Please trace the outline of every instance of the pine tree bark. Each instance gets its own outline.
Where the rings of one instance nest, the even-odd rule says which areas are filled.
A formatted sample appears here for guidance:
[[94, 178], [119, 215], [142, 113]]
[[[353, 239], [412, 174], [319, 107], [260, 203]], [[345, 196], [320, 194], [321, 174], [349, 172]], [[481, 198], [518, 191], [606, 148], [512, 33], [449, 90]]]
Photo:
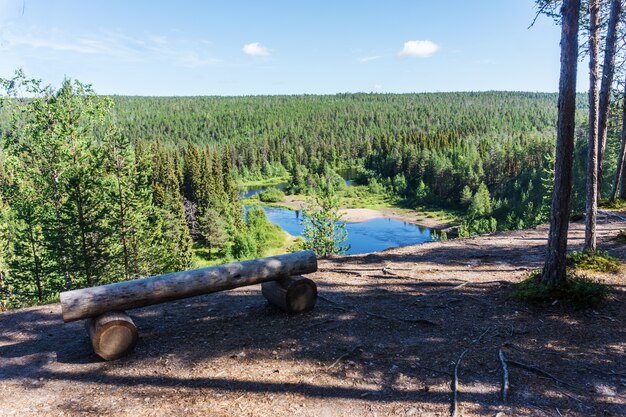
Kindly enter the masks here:
[[626, 156], [622, 158], [622, 163], [621, 176], [620, 185], [619, 198], [625, 201], [626, 197]]
[[603, 173], [603, 163], [606, 145], [611, 94], [615, 69], [615, 62], [619, 23], [623, 9], [622, 0], [612, 0], [610, 14], [607, 26], [607, 32], [602, 71], [602, 78], [600, 90], [598, 126], [598, 172], [597, 176], [598, 190], [598, 201], [602, 193]]
[[561, 65], [559, 90], [556, 154], [554, 187], [550, 219], [550, 229], [548, 238], [546, 258], [542, 273], [541, 282], [551, 286], [559, 286], [565, 284], [567, 239], [569, 220], [572, 178], [572, 171], [575, 125], [576, 93], [576, 82], [578, 51], [578, 23], [580, 11], [580, 0], [564, 0], [561, 9], [562, 22], [561, 43]]
[[41, 267], [41, 263], [38, 254], [36, 241], [32, 225], [29, 223], [29, 234], [32, 253], [35, 270], [35, 277], [38, 294], [38, 299], [40, 302], [43, 301], [43, 287]]
[[5, 310], [7, 305], [7, 301], [6, 300], [7, 298], [5, 281], [4, 276], [4, 271], [0, 271], [0, 312]]
[[599, 172], [598, 157], [598, 127], [599, 90], [598, 81], [599, 65], [598, 61], [599, 55], [600, 16], [599, 11], [602, 0], [589, 0], [590, 27], [589, 48], [590, 57], [589, 66], [589, 127], [587, 169], [586, 200], [585, 236], [584, 249], [592, 252], [596, 252], [596, 224], [598, 197], [599, 192], [598, 185], [599, 180], [598, 176]]
[[57, 224], [59, 236], [59, 240], [56, 244], [58, 251], [61, 255], [61, 261], [63, 272], [65, 288], [66, 290], [70, 290], [72, 286], [71, 276], [69, 271], [66, 247], [66, 231], [63, 225], [63, 220], [61, 214], [61, 197], [58, 183], [59, 179], [59, 175], [56, 169], [53, 169], [51, 175], [51, 182], [53, 190], [53, 202], [55, 209], [55, 217]]
[[619, 189], [620, 193], [619, 198], [624, 198], [625, 187], [624, 186], [624, 164], [626, 156], [626, 88], [623, 97], [622, 127], [621, 136], [621, 147], [618, 156], [617, 165], [611, 192], [610, 199], [611, 202], [615, 201]]

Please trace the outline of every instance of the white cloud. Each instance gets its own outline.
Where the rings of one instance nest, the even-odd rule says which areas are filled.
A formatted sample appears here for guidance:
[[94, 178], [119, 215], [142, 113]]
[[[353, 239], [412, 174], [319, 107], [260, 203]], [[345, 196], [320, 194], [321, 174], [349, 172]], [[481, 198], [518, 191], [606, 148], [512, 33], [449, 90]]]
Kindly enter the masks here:
[[[207, 52], [208, 45], [206, 40], [199, 41], [160, 35], [146, 35], [140, 38], [128, 36], [123, 33], [114, 31], [104, 31], [75, 35], [58, 29], [46, 30], [31, 28], [18, 34], [17, 30], [10, 28], [0, 32], [0, 51], [12, 51], [24, 55], [32, 54], [36, 50], [50, 52], [44, 56], [57, 58], [59, 53], [69, 53], [102, 57], [108, 59], [113, 58], [120, 61], [166, 61], [178, 66], [193, 67], [212, 65], [223, 61], [213, 57]], [[43, 58], [44, 54], [36, 52], [36, 57]]]
[[405, 42], [402, 50], [397, 54], [400, 56], [423, 57], [430, 57], [439, 50], [439, 46], [433, 42], [429, 40], [416, 40]]
[[359, 58], [359, 62], [364, 63], [380, 59], [383, 56], [377, 55], [373, 56], [370, 56]]
[[246, 54], [252, 56], [265, 57], [270, 56], [270, 50], [262, 45], [258, 42], [252, 42], [254, 43], [245, 44], [241, 50]]

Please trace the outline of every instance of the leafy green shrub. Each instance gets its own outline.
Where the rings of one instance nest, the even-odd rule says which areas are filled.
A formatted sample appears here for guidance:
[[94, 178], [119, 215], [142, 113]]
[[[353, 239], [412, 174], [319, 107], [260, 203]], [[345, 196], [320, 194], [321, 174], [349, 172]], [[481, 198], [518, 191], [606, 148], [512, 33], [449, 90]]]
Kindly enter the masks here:
[[574, 251], [568, 255], [568, 261], [572, 267], [592, 271], [617, 273], [621, 268], [621, 264], [619, 260], [609, 255], [607, 251], [599, 250], [594, 253], [589, 251], [578, 252], [580, 251]]
[[626, 243], [626, 230], [622, 230], [618, 232], [618, 234], [615, 239], [616, 240], [621, 243]]
[[287, 251], [291, 253], [306, 250], [308, 249], [307, 242], [301, 237], [297, 237], [294, 241], [292, 245], [290, 245], [287, 249]]
[[613, 201], [612, 202], [607, 199], [601, 199], [599, 203], [599, 207], [603, 208], [614, 209], [622, 209], [626, 208], [626, 200], [622, 199], [617, 199]]
[[253, 236], [247, 234], [241, 233], [237, 233], [233, 239], [233, 243], [230, 249], [231, 255], [234, 259], [240, 260], [249, 259], [256, 257], [257, 251], [257, 246]]
[[581, 309], [596, 306], [602, 302], [609, 295], [609, 289], [606, 285], [579, 274], [568, 270], [565, 286], [552, 287], [540, 282], [541, 274], [541, 270], [532, 272], [527, 279], [515, 285], [512, 295], [511, 293], [512, 298], [534, 305], [544, 306], [558, 301], [567, 306], [577, 309]]
[[446, 241], [448, 239], [446, 231], [440, 231], [440, 233], [437, 229], [433, 229], [431, 232], [431, 238], [434, 240]]
[[263, 202], [270, 203], [274, 203], [282, 201], [285, 197], [285, 193], [275, 187], [271, 187], [259, 193], [258, 192], [259, 199]]

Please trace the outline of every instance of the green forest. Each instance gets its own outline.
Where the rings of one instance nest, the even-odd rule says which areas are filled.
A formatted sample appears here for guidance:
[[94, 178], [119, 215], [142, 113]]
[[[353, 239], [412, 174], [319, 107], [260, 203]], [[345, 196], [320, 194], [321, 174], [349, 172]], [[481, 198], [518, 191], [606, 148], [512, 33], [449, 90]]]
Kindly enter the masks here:
[[[460, 214], [457, 229], [460, 236], [528, 227], [547, 221], [553, 174], [557, 94], [509, 92], [401, 94], [344, 94], [324, 96], [181, 97], [102, 97], [79, 81], [65, 80], [58, 90], [18, 73], [14, 79], [3, 80], [0, 168], [0, 298], [3, 308], [56, 300], [60, 291], [190, 268], [217, 262], [262, 256], [287, 246], [285, 233], [266, 219], [263, 209], [251, 208], [245, 216], [238, 186], [248, 183], [288, 180], [288, 194], [313, 196], [341, 190], [343, 182], [337, 172], [350, 168], [362, 194], [383, 196], [399, 207], [421, 210], [432, 208]], [[573, 195], [574, 212], [583, 209], [587, 146], [584, 132], [587, 108], [585, 96], [579, 95]], [[603, 187], [606, 193], [610, 189], [619, 142], [614, 122], [609, 128]]]

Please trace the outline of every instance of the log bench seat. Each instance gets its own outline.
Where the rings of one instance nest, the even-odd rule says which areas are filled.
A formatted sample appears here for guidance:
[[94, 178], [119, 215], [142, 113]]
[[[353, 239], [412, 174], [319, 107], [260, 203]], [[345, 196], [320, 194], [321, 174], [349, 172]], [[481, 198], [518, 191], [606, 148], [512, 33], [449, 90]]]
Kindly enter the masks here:
[[85, 324], [95, 353], [106, 361], [120, 358], [132, 350], [138, 340], [138, 331], [131, 318], [126, 314], [126, 310], [262, 283], [262, 294], [272, 304], [290, 314], [304, 313], [314, 308], [317, 297], [317, 288], [315, 282], [301, 275], [317, 271], [317, 259], [313, 251], [302, 251], [293, 253], [232, 263], [211, 267], [172, 273], [93, 287], [63, 292], [60, 296], [63, 318], [65, 322], [87, 319]]

